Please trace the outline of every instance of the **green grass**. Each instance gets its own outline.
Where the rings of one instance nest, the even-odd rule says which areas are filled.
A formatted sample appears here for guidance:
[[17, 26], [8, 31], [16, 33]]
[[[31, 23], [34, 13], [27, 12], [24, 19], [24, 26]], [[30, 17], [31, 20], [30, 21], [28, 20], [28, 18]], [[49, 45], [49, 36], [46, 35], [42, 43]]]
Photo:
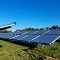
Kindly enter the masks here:
[[[18, 45], [8, 42], [1, 40], [0, 41], [0, 46], [1, 44], [0, 51], [0, 60], [28, 60], [28, 56], [26, 52], [22, 50], [27, 48], [29, 47], [26, 47]], [[26, 56], [26, 58], [22, 58], [25, 57]]]
[[45, 45], [45, 47], [46, 48], [42, 49], [42, 44], [38, 44], [35, 48], [32, 49], [34, 50], [29, 49], [29, 47], [24, 46], [15, 44], [7, 41], [1, 40], [0, 41], [0, 60], [30, 60], [28, 59], [33, 60], [37, 60], [42, 56], [49, 56], [57, 58], [60, 60], [60, 43], [55, 43], [55, 45], [53, 46]]

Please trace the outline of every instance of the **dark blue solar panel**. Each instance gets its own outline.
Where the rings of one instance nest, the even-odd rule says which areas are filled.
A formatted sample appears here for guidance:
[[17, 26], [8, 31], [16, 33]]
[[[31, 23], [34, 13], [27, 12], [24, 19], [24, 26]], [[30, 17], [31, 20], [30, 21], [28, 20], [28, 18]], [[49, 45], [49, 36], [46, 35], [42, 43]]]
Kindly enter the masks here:
[[27, 37], [23, 38], [20, 39], [22, 40], [29, 41], [37, 36], [38, 35], [28, 35]]
[[55, 34], [60, 35], [60, 29], [55, 29], [57, 30], [52, 30], [49, 32], [45, 34], [52, 34], [50, 35]]
[[25, 35], [31, 35], [29, 34], [35, 35], [42, 34], [48, 31], [49, 30], [42, 30], [38, 31], [31, 31], [26, 33]]
[[53, 41], [59, 37], [59, 35], [43, 35], [34, 40], [32, 40], [32, 42], [43, 43], [49, 44], [53, 42]]
[[31, 31], [29, 32], [28, 32], [24, 35], [29, 35], [36, 32], [37, 31]]
[[14, 38], [11, 39], [20, 40], [29, 41], [37, 36], [38, 35], [32, 35], [34, 36], [30, 35], [22, 35], [18, 36]]
[[[49, 44], [53, 42], [54, 40], [60, 36], [60, 29], [55, 29], [57, 30], [45, 30], [37, 31], [25, 32], [19, 32], [7, 33], [2, 33], [0, 34], [0, 38], [4, 38], [11, 39], [19, 40], [28, 41], [40, 43], [45, 43]], [[51, 34], [51, 35], [50, 36], [50, 34]], [[40, 36], [39, 37], [39, 35], [40, 35]]]
[[8, 39], [12, 38], [16, 36], [18, 37], [18, 35], [22, 35], [26, 33], [27, 32], [13, 32], [11, 33], [2, 33], [0, 34], [0, 38], [8, 38]]
[[39, 30], [41, 31], [36, 31], [36, 33], [33, 33], [31, 34], [38, 35], [40, 34], [41, 35], [47, 32], [49, 30]]
[[[21, 39], [21, 40], [26, 40], [26, 41], [29, 41], [38, 36], [38, 34], [42, 34], [48, 31], [47, 30], [42, 30], [42, 31], [31, 31], [31, 32], [26, 33], [26, 35], [25, 35], [26, 37], [25, 38], [21, 38], [21, 37], [19, 38], [18, 36], [17, 38]], [[28, 34], [31, 34], [31, 35], [28, 35]], [[28, 35], [28, 36], [27, 35]]]
[[26, 32], [13, 32], [11, 33], [6, 33], [9, 34], [17, 34], [15, 35], [20, 34], [20, 35]]
[[3, 35], [0, 35], [1, 38], [8, 38], [9, 39], [17, 35], [5, 34], [1, 34]]
[[4, 34], [0, 34], [0, 38], [1, 36], [2, 38], [6, 35]]
[[26, 35], [16, 35], [18, 36], [12, 38], [10, 39], [20, 40], [22, 40], [20, 39]]

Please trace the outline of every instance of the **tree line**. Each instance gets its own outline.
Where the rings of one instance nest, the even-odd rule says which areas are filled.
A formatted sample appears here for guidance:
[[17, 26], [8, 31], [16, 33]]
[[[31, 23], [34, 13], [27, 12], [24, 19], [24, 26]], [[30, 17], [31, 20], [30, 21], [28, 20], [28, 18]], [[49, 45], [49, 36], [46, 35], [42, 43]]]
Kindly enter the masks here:
[[23, 29], [22, 30], [18, 29], [14, 32], [18, 32], [25, 31], [23, 32], [28, 31], [32, 31], [43, 30], [51, 30], [56, 29], [60, 29], [60, 26], [56, 25], [55, 25], [51, 27], [41, 28], [30, 28], [32, 27]]
[[[21, 32], [32, 31], [44, 30], [51, 30], [56, 29], [60, 29], [60, 26], [56, 25], [55, 25], [51, 27], [41, 28], [31, 28], [31, 27], [20, 30], [22, 29], [18, 29], [13, 32]], [[12, 32], [12, 30], [8, 30], [4, 29], [6, 30], [1, 30], [0, 33], [7, 33]]]

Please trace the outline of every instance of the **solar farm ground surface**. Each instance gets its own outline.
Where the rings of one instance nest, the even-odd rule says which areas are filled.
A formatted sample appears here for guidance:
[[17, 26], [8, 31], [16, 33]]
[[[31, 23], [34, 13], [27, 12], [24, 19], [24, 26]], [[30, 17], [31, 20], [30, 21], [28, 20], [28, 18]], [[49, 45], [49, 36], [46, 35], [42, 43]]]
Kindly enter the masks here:
[[[0, 40], [0, 60], [36, 60], [40, 59], [41, 56], [45, 56], [43, 57], [47, 56], [51, 56], [55, 58], [58, 58], [60, 60], [60, 42], [55, 42], [55, 45], [53, 46], [45, 45], [45, 47], [46, 48], [42, 49], [42, 44], [38, 44], [35, 48], [33, 48], [30, 46], [31, 47], [27, 46], [26, 47], [27, 43], [25, 46], [22, 46], [21, 44], [10, 42], [12, 41]], [[23, 44], [24, 44], [24, 43], [23, 42]], [[31, 50], [31, 48], [32, 48], [32, 49]]]

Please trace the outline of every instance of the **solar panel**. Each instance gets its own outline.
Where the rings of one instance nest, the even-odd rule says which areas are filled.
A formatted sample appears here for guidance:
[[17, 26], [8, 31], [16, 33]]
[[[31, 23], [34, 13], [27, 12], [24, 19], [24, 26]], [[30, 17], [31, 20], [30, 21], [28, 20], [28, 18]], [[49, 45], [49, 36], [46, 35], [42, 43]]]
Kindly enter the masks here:
[[28, 32], [14, 32], [12, 33], [4, 33], [0, 34], [0, 37], [3, 38], [10, 38], [8, 39], [17, 38], [19, 36], [24, 34]]
[[43, 35], [39, 37], [36, 39], [30, 41], [33, 42], [42, 43], [49, 44], [57, 40], [57, 38], [60, 38], [60, 36], [58, 35]]
[[37, 36], [38, 35], [26, 35], [25, 39], [23, 36], [21, 39], [22, 40], [29, 41]]
[[26, 33], [25, 35], [40, 35], [48, 31], [49, 30], [41, 30], [39, 31], [31, 31]]
[[60, 39], [60, 29], [55, 29], [57, 30], [46, 30], [36, 31], [24, 32], [19, 32], [7, 33], [2, 33], [0, 34], [0, 38], [12, 39], [17, 40], [21, 40], [31, 42], [41, 43], [50, 44], [57, 40], [59, 37]]
[[36, 33], [32, 33], [32, 34], [37, 35], [41, 35], [49, 30], [39, 30], [41, 31], [36, 31]]
[[50, 32], [46, 33], [46, 34], [50, 35], [48, 34], [53, 35], [60, 35], [60, 29], [56, 29], [54, 30], [50, 30]]
[[17, 35], [20, 34], [20, 35], [26, 32], [13, 32], [11, 33], [6, 33], [9, 34], [13, 34]]
[[25, 35], [27, 36], [20, 39], [23, 40], [29, 41], [33, 39], [34, 37], [34, 39], [39, 37], [40, 35], [38, 34], [43, 34], [49, 32], [47, 30], [43, 30], [41, 31], [37, 31], [33, 33], [30, 34], [32, 35]]
[[[29, 41], [34, 38], [36, 37], [36, 38], [40, 35], [36, 35], [39, 33], [40, 34], [46, 33], [44, 32], [47, 32], [47, 30], [44, 30], [40, 31], [32, 31], [22, 35], [15, 37], [12, 39], [22, 40]], [[37, 33], [37, 32], [38, 32], [38, 33]]]
[[23, 35], [28, 35], [38, 32], [36, 31], [31, 31], [29, 32], [28, 32], [25, 34]]
[[26, 35], [18, 35], [9, 39], [21, 40], [21, 38], [25, 36]]
[[33, 33], [36, 33], [36, 31], [32, 31], [30, 32], [26, 32], [22, 34], [11, 38], [12, 39], [16, 39], [14, 40], [18, 39], [16, 40], [22, 40], [20, 39], [24, 40], [26, 39], [23, 39], [29, 36]]
[[3, 34], [1, 35], [0, 36], [2, 38], [6, 38], [10, 39], [10, 38], [15, 36], [17, 35], [9, 34]]

